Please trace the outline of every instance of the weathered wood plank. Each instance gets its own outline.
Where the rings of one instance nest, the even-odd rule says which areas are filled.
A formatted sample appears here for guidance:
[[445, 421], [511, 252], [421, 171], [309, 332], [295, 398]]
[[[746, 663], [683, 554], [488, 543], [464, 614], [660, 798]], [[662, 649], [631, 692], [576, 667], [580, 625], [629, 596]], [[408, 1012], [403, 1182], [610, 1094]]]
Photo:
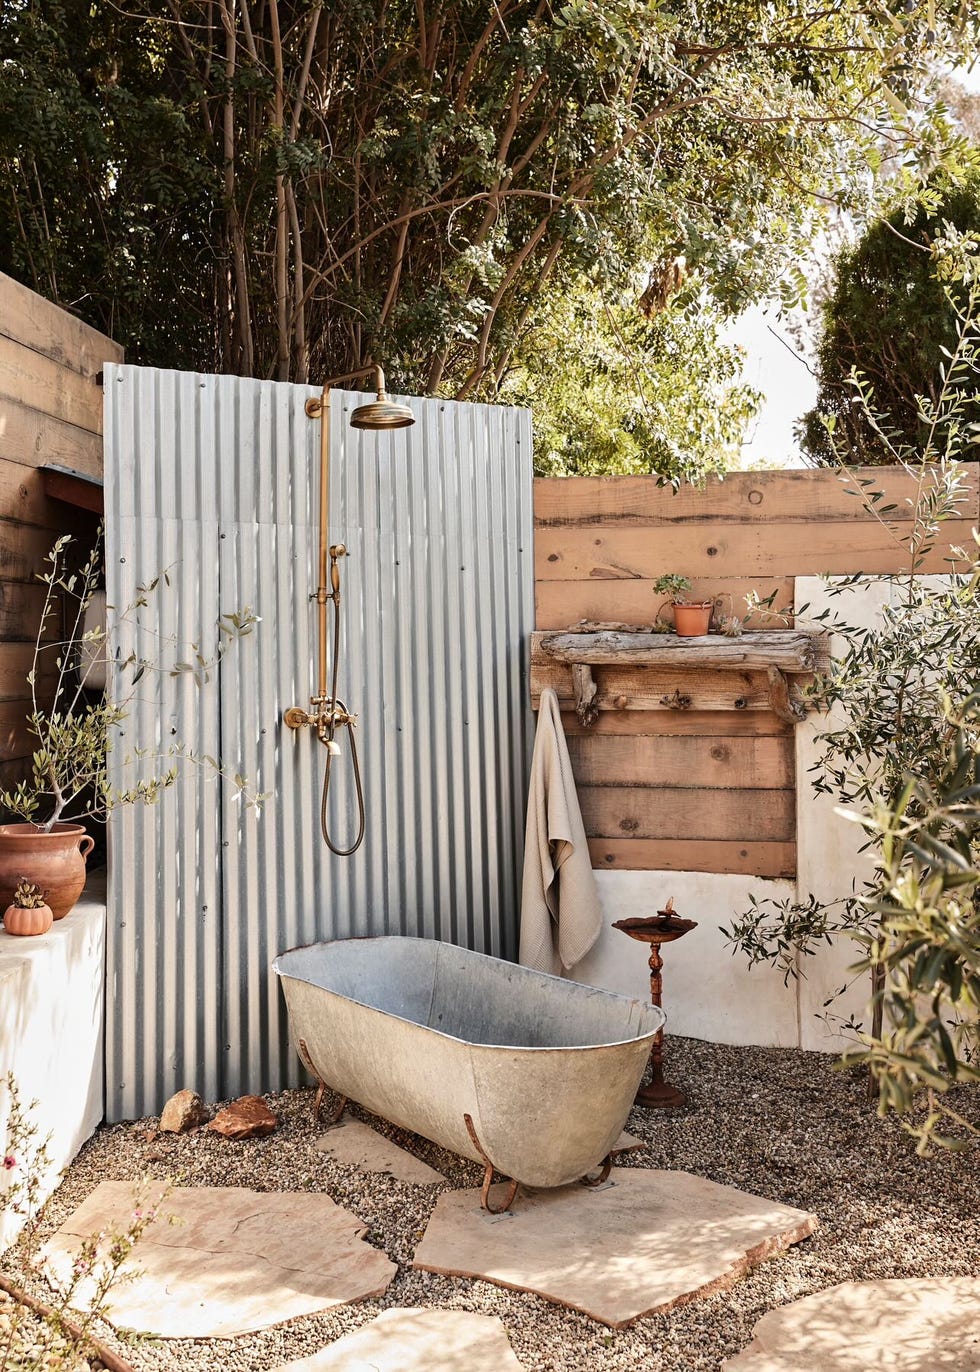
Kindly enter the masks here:
[[[5, 642], [0, 645], [0, 701], [23, 700], [28, 690], [27, 677], [33, 666], [34, 642]], [[43, 666], [37, 683], [39, 698], [48, 699], [56, 686], [57, 672], [53, 663]]]
[[649, 634], [608, 631], [593, 633], [538, 633], [533, 636], [542, 654], [558, 662], [598, 665], [628, 665], [652, 667], [677, 666], [692, 670], [742, 669], [765, 670], [774, 665], [784, 672], [812, 672], [830, 659], [827, 636], [801, 630], [783, 631], [764, 631], [732, 638], [717, 634], [693, 638], [667, 634]]
[[[580, 581], [542, 579], [539, 569], [540, 552], [536, 550], [535, 576], [536, 627], [540, 630], [567, 628], [582, 620], [623, 622], [647, 626], [653, 622], [664, 598], [653, 593], [650, 579], [596, 579]], [[764, 599], [775, 593], [773, 610], [788, 610], [785, 628], [793, 624], [794, 582], [792, 577], [723, 578], [709, 577], [698, 580], [698, 594], [715, 600], [721, 616], [738, 616], [750, 631], [773, 628], [774, 620], [768, 616], [747, 616], [745, 598], [752, 590]]]
[[591, 837], [660, 839], [667, 838], [733, 840], [750, 837], [755, 841], [789, 841], [795, 838], [795, 790], [785, 789], [759, 790], [588, 786], [579, 789], [579, 799], [586, 832]]
[[[770, 711], [769, 686], [764, 673], [735, 671], [687, 672], [679, 668], [665, 669], [600, 667], [593, 672], [598, 688], [596, 703], [600, 711], [747, 711]], [[530, 678], [532, 706], [537, 709], [541, 690], [549, 686], [557, 692], [561, 710], [573, 710], [575, 702], [570, 665], [543, 662], [532, 663]]]
[[33, 752], [35, 741], [28, 733], [25, 720], [33, 707], [30, 698], [0, 701], [0, 763], [8, 762], [28, 756]]
[[58, 463], [95, 477], [103, 475], [103, 441], [102, 436], [61, 420], [29, 404], [0, 395], [0, 458], [27, 468], [39, 466], [45, 463]]
[[103, 426], [103, 400], [101, 388], [91, 379], [83, 376], [41, 354], [0, 335], [0, 408], [12, 401], [34, 408], [92, 433], [101, 434]]
[[55, 538], [50, 530], [19, 523], [15, 520], [0, 519], [0, 578], [6, 581], [31, 582], [42, 569], [47, 555], [50, 551]]
[[0, 273], [0, 334], [21, 344], [86, 377], [94, 378], [107, 361], [122, 362], [124, 354], [122, 347], [68, 312], [10, 277]]
[[[23, 583], [7, 581], [0, 578], [0, 645], [12, 642], [34, 642], [43, 609], [46, 588], [37, 583]], [[57, 638], [57, 626], [52, 622], [48, 627], [45, 637]]]
[[51, 543], [62, 529], [67, 512], [62, 504], [56, 504], [46, 494], [42, 477], [39, 470], [0, 458], [0, 518], [11, 520], [36, 527], [47, 529], [51, 534]]
[[[789, 522], [750, 526], [717, 523], [693, 528], [678, 525], [650, 528], [542, 528], [535, 531], [536, 575], [540, 580], [653, 579], [668, 572], [680, 572], [695, 581], [695, 594], [701, 595], [700, 577], [779, 577], [830, 574], [897, 574], [909, 568], [909, 548], [877, 522], [816, 521], [802, 535], [799, 523]], [[973, 520], [951, 520], [945, 523], [935, 546], [922, 565], [923, 572], [940, 573], [947, 571], [950, 546], [970, 547]]]
[[[29, 779], [31, 772], [31, 762], [27, 756], [0, 763], [0, 788], [9, 790], [13, 790], [21, 780]], [[7, 818], [0, 813], [0, 822]]]
[[52, 499], [100, 517], [104, 516], [104, 492], [101, 484], [87, 479], [79, 474], [46, 467], [41, 472], [45, 492]]
[[[917, 479], [901, 470], [861, 467], [848, 472], [844, 479], [831, 470], [793, 470], [731, 473], [724, 478], [709, 477], [703, 489], [685, 484], [677, 492], [658, 486], [654, 476], [539, 478], [533, 483], [535, 525], [662, 524], [726, 522], [756, 524], [765, 521], [861, 521], [874, 518], [859, 481], [869, 480], [886, 495], [881, 504], [893, 504], [897, 507], [888, 517], [899, 522], [912, 518], [912, 507], [906, 502], [915, 498]], [[967, 463], [968, 483], [962, 518], [976, 520], [980, 512], [980, 466]]]
[[650, 738], [692, 737], [696, 738], [757, 737], [791, 738], [794, 727], [765, 711], [669, 711], [615, 710], [600, 713], [594, 725], [587, 729], [580, 724], [574, 711], [563, 713], [561, 717], [566, 738], [586, 736]]
[[[796, 843], [726, 840], [640, 839], [591, 838], [589, 845], [593, 868], [599, 870], [686, 871], [749, 875], [764, 878], [792, 878], [796, 875], [797, 852]], [[702, 912], [702, 916], [718, 917], [718, 912]], [[698, 917], [697, 912], [683, 911]]]
[[794, 742], [789, 737], [708, 737], [595, 736], [586, 734], [569, 737], [568, 747], [577, 786], [630, 786], [679, 787], [763, 790], [792, 788], [795, 780]]

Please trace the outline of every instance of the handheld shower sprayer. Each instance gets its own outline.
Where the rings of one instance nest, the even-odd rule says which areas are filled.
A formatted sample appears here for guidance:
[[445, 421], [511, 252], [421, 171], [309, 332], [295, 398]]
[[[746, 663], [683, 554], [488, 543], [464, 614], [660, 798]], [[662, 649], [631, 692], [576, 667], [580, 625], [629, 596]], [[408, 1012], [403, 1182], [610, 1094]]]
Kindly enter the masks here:
[[[352, 428], [381, 431], [407, 427], [416, 421], [410, 408], [388, 400], [382, 368], [374, 364], [325, 382], [320, 395], [308, 398], [304, 407], [308, 417], [320, 420], [320, 454], [318, 582], [314, 596], [317, 606], [318, 669], [316, 693], [311, 696], [309, 711], [295, 705], [284, 711], [283, 722], [294, 731], [309, 725], [326, 751], [320, 815], [322, 836], [329, 849], [338, 856], [349, 856], [362, 844], [365, 828], [365, 804], [354, 731], [356, 717], [337, 696], [341, 641], [341, 561], [348, 553], [344, 544], [329, 545], [330, 453], [330, 390], [337, 384], [375, 372], [378, 399], [356, 408], [350, 418]], [[328, 804], [332, 762], [342, 752], [336, 737], [338, 728], [346, 728], [350, 747], [358, 813], [358, 828], [353, 842], [345, 849], [334, 842], [329, 832]], [[332, 672], [328, 694], [328, 602], [333, 604]]]

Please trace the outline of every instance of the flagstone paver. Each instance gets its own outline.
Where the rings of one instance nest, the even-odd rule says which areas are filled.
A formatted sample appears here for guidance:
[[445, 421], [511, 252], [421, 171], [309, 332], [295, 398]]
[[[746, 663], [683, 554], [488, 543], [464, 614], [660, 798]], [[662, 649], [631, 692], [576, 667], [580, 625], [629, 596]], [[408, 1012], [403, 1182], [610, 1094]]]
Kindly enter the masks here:
[[[324, 1194], [305, 1192], [262, 1192], [230, 1187], [175, 1188], [160, 1197], [164, 1188], [156, 1183], [147, 1204], [159, 1203], [159, 1212], [140, 1237], [123, 1271], [134, 1277], [110, 1290], [108, 1317], [118, 1327], [167, 1338], [230, 1337], [384, 1293], [398, 1269], [385, 1255], [362, 1240], [367, 1226]], [[43, 1257], [47, 1268], [61, 1285], [68, 1280], [83, 1239], [100, 1231], [125, 1232], [133, 1222], [134, 1183], [102, 1182], [44, 1246]], [[82, 1302], [92, 1299], [85, 1285], [77, 1293]]]
[[529, 1290], [619, 1328], [648, 1313], [663, 1310], [732, 1284], [752, 1266], [814, 1232], [816, 1216], [681, 1172], [635, 1168], [614, 1168], [609, 1183], [591, 1190], [578, 1185], [520, 1195], [509, 1213], [495, 1217], [480, 1210], [477, 1190], [452, 1191], [441, 1195], [414, 1258], [414, 1266], [444, 1274], [480, 1277], [510, 1288]]
[[444, 1175], [420, 1160], [362, 1121], [349, 1117], [317, 1138], [315, 1145], [318, 1150], [332, 1157], [339, 1162], [356, 1166], [367, 1172], [385, 1173], [407, 1183], [425, 1185], [444, 1183], [446, 1179]]
[[645, 1140], [631, 1134], [624, 1130], [616, 1141], [611, 1150], [613, 1155], [620, 1153], [642, 1150], [648, 1146]]
[[384, 1312], [375, 1320], [307, 1358], [285, 1364], [279, 1372], [522, 1372], [523, 1367], [512, 1351], [503, 1325], [499, 1318], [467, 1312], [432, 1309], [391, 1309]]
[[739, 1355], [723, 1364], [724, 1372], [830, 1372], [980, 1372], [980, 1278], [963, 1277], [939, 1279], [896, 1279], [838, 1285], [767, 1313], [754, 1327], [752, 1343]]

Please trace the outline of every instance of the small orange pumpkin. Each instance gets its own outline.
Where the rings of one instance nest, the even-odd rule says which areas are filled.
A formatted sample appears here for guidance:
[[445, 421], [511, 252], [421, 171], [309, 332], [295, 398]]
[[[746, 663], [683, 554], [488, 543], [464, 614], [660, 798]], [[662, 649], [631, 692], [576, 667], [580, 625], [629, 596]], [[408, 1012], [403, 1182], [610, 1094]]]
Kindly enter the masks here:
[[54, 917], [50, 907], [46, 904], [33, 908], [25, 908], [14, 905], [8, 906], [3, 917], [4, 930], [11, 935], [33, 936], [46, 933], [52, 926]]
[[23, 936], [35, 936], [45, 933], [51, 928], [54, 917], [52, 909], [45, 903], [44, 894], [40, 887], [23, 876], [17, 884], [13, 901], [4, 912], [3, 920], [6, 931], [12, 935]]

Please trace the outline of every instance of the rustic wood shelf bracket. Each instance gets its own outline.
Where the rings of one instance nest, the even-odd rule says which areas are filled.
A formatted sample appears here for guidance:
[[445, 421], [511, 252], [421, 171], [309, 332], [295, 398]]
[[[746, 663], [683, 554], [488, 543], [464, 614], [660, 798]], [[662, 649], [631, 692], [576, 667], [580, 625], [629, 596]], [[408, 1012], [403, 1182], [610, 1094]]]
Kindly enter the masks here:
[[599, 709], [595, 701], [597, 686], [592, 674], [591, 666], [586, 663], [573, 663], [571, 667], [576, 713], [583, 728], [593, 727], [598, 717]]
[[795, 724], [802, 722], [807, 716], [806, 706], [792, 693], [790, 683], [785, 674], [778, 666], [770, 665], [767, 669], [767, 676], [769, 684], [769, 698], [772, 711], [781, 719], [788, 723]]

